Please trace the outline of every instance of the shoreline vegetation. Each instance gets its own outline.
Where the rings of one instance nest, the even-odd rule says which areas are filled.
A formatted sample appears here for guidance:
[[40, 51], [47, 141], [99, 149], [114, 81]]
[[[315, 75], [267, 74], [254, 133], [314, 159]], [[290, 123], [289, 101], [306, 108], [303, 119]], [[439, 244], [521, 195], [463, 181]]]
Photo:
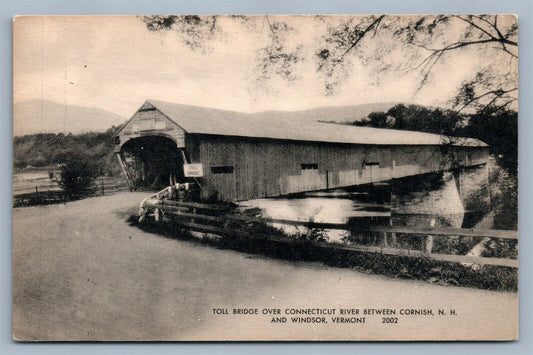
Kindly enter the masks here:
[[[231, 230], [221, 235], [191, 232], [175, 224], [169, 223], [158, 223], [149, 218], [140, 224], [137, 215], [131, 215], [127, 220], [129, 225], [165, 238], [186, 240], [222, 249], [227, 249], [277, 259], [310, 262], [318, 262], [331, 267], [348, 268], [361, 273], [382, 275], [395, 278], [418, 280], [438, 285], [468, 287], [490, 290], [516, 292], [518, 288], [518, 270], [510, 267], [483, 265], [475, 266], [434, 260], [427, 258], [387, 255], [379, 253], [367, 253], [335, 248], [336, 243], [342, 246], [343, 242], [328, 242], [323, 229], [314, 229], [309, 233], [288, 234], [277, 228], [262, 223], [239, 224], [239, 234]], [[500, 249], [493, 256], [510, 256], [514, 254], [516, 244], [498, 241]], [[446, 249], [456, 249], [459, 244], [475, 244], [476, 240], [460, 239], [451, 239], [439, 247]]]

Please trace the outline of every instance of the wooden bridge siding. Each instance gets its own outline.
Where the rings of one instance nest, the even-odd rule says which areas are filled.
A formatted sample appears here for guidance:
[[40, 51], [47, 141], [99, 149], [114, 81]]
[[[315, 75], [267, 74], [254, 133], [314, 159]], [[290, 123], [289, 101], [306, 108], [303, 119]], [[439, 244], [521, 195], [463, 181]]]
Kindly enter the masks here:
[[[443, 170], [451, 166], [451, 162], [443, 165], [443, 157], [439, 146], [363, 146], [307, 142], [264, 140], [216, 136], [200, 136], [195, 139], [188, 139], [187, 148], [194, 162], [204, 163], [205, 185], [204, 196], [207, 197], [216, 191], [219, 196], [227, 200], [241, 200], [277, 196], [292, 193], [348, 186], [388, 180], [408, 176]], [[457, 150], [457, 156], [470, 154], [472, 163], [476, 161], [485, 162], [488, 154], [482, 149], [465, 147]], [[211, 166], [234, 166], [233, 174], [211, 174]], [[301, 170], [301, 164], [318, 164], [318, 170]], [[379, 162], [379, 165], [364, 165], [364, 162]]]
[[460, 162], [460, 165], [467, 166], [473, 166], [482, 164], [487, 162], [488, 158], [488, 147], [481, 148], [475, 149], [464, 147], [456, 147], [455, 150], [455, 159]]
[[441, 152], [438, 146], [398, 146], [394, 148], [394, 153], [395, 171], [397, 167], [410, 167], [408, 168], [400, 168], [401, 174], [398, 176], [394, 173], [394, 177], [400, 177], [421, 174], [434, 171], [442, 170], [447, 167], [445, 163], [445, 157]]
[[[235, 175], [236, 169], [235, 165], [236, 159], [235, 145], [230, 140], [224, 139], [218, 139], [215, 143], [210, 140], [199, 140], [199, 161], [192, 160], [195, 162], [202, 162], [204, 166], [204, 197], [208, 197], [213, 194], [217, 193], [220, 198], [231, 200], [236, 196], [235, 185]], [[210, 167], [219, 167], [221, 166], [234, 166], [234, 173], [229, 173], [213, 174]]]

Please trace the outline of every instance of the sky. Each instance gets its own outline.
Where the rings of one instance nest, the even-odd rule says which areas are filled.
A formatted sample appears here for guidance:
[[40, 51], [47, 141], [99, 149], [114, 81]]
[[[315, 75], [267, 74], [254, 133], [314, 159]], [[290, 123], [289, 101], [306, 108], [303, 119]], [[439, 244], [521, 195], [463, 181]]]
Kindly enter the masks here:
[[[148, 99], [247, 112], [270, 110], [296, 110], [317, 107], [361, 104], [377, 102], [401, 102], [437, 106], [442, 106], [453, 97], [460, 83], [474, 73], [484, 58], [478, 51], [463, 52], [456, 56], [445, 59], [433, 72], [433, 81], [417, 91], [419, 80], [415, 71], [389, 71], [377, 80], [371, 63], [363, 63], [354, 58], [347, 81], [339, 86], [336, 95], [325, 96], [322, 83], [317, 75], [313, 57], [319, 35], [327, 28], [308, 17], [284, 18], [293, 27], [288, 46], [301, 44], [305, 60], [297, 66], [296, 72], [298, 79], [291, 82], [275, 79], [269, 82], [269, 90], [259, 90], [254, 85], [257, 74], [257, 50], [272, 41], [264, 17], [258, 17], [254, 28], [222, 18], [219, 24], [224, 31], [215, 40], [208, 43], [207, 50], [193, 51], [183, 43], [182, 35], [173, 31], [150, 32], [140, 18], [133, 16], [76, 16], [50, 17], [18, 17], [14, 25], [14, 104], [29, 99], [47, 99], [61, 104], [101, 108], [128, 118]], [[276, 21], [276, 16], [269, 16], [271, 22]]]

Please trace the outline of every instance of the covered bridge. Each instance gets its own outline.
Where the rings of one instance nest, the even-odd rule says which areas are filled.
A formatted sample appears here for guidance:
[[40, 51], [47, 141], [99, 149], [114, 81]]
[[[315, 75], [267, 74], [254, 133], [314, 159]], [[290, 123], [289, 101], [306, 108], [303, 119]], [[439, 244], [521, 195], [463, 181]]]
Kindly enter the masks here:
[[[330, 189], [377, 182], [409, 176], [447, 170], [459, 166], [465, 167], [485, 164], [488, 159], [488, 146], [480, 140], [456, 137], [452, 138], [427, 133], [342, 125], [331, 123], [302, 121], [301, 113], [281, 112], [243, 113], [148, 100], [115, 135], [115, 151], [130, 186], [162, 187], [179, 182], [197, 182], [201, 189], [201, 196], [206, 198], [215, 194], [224, 200], [235, 201], [283, 195], [307, 191]], [[322, 121], [329, 121], [333, 117], [323, 117]]]

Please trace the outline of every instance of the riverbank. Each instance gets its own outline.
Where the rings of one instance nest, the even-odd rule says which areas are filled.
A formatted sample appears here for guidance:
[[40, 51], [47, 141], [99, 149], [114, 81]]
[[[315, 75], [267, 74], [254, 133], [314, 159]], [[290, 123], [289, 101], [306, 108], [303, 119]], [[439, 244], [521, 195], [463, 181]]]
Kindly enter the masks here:
[[[511, 292], [499, 292], [433, 285], [418, 281], [393, 279], [325, 266], [317, 263], [284, 261], [227, 250], [221, 250], [191, 241], [163, 238], [128, 225], [126, 219], [137, 210], [139, 201], [146, 197], [144, 193], [119, 193], [114, 195], [98, 197], [56, 205], [14, 208], [13, 243], [13, 325], [15, 337], [20, 340], [331, 340], [435, 339], [444, 340], [469, 339], [513, 339], [517, 333], [517, 314], [518, 294]], [[416, 317], [399, 315], [400, 326], [381, 323], [381, 317], [371, 316], [356, 328], [342, 324], [276, 324], [270, 322], [271, 317], [222, 316], [213, 314], [213, 308], [240, 308], [244, 307], [273, 308], [339, 307], [350, 308], [418, 308], [446, 309], [447, 316]], [[454, 309], [456, 316], [449, 316], [449, 309]]]

